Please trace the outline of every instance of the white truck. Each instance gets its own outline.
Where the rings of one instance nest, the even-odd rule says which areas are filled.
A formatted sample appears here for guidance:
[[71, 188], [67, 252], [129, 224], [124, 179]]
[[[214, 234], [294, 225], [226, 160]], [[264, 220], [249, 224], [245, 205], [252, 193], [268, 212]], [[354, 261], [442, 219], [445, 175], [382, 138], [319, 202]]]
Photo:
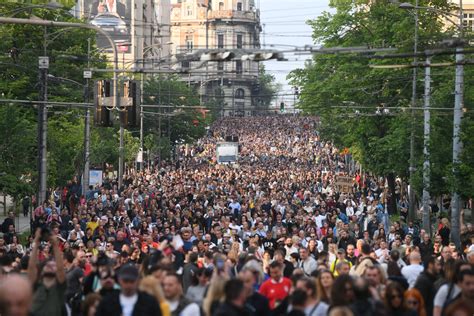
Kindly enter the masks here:
[[237, 163], [238, 157], [238, 143], [232, 142], [222, 142], [217, 144], [216, 148], [217, 164]]

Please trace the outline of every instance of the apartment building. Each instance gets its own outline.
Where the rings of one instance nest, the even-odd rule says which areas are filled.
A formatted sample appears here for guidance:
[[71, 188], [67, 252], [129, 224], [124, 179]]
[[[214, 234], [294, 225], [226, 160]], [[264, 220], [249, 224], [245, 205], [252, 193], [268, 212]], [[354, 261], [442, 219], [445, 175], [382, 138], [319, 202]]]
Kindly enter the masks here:
[[[76, 17], [87, 19], [89, 23], [97, 26], [106, 31], [116, 44], [119, 52], [119, 68], [132, 69], [153, 68], [155, 63], [159, 63], [162, 58], [170, 55], [170, 15], [171, 9], [170, 0], [78, 0], [72, 11]], [[112, 51], [109, 43], [104, 36], [97, 35], [97, 47], [110, 55]]]
[[171, 0], [171, 54], [176, 56], [178, 61], [172, 67], [179, 72], [187, 72], [181, 75], [189, 84], [198, 88], [202, 101], [214, 100], [221, 105], [220, 114], [226, 116], [247, 116], [256, 115], [259, 111], [258, 103], [254, 96], [257, 88], [258, 72], [258, 62], [237, 60], [218, 62], [205, 62], [186, 60], [187, 56], [199, 50], [207, 49], [238, 50], [242, 51], [259, 49], [261, 28], [260, 21], [260, 13], [253, 0]]

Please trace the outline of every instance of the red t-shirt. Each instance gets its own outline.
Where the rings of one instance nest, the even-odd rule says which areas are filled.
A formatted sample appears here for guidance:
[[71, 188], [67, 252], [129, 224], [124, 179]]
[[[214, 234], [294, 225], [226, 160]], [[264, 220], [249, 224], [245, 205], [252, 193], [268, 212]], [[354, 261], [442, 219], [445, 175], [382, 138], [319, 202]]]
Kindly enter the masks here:
[[292, 285], [292, 283], [290, 279], [284, 277], [278, 282], [272, 279], [269, 279], [263, 283], [260, 288], [259, 292], [267, 298], [268, 298], [269, 302], [270, 309], [274, 309], [289, 295]]

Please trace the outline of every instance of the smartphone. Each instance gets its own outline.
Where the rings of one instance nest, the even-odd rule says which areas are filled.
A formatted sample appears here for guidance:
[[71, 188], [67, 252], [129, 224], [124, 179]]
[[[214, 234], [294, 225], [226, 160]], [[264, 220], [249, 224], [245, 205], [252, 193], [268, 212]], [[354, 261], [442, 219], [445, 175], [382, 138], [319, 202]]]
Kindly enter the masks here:
[[218, 271], [220, 272], [224, 271], [225, 263], [224, 259], [220, 258], [219, 257], [216, 261], [216, 266]]

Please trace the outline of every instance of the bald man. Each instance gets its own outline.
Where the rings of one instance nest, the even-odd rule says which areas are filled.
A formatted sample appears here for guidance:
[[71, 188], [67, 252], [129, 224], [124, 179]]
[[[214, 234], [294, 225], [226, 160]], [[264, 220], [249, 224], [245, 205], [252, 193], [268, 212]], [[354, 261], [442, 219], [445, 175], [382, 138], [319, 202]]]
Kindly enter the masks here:
[[0, 281], [0, 314], [3, 316], [28, 316], [30, 311], [32, 300], [32, 289], [31, 284], [27, 278], [18, 274], [12, 274], [7, 276]]
[[421, 256], [419, 252], [415, 251], [414, 251], [410, 253], [409, 262], [410, 260], [410, 265], [408, 265], [402, 268], [401, 272], [402, 274], [408, 282], [410, 288], [413, 288], [418, 277], [424, 269], [422, 265], [421, 264]]

